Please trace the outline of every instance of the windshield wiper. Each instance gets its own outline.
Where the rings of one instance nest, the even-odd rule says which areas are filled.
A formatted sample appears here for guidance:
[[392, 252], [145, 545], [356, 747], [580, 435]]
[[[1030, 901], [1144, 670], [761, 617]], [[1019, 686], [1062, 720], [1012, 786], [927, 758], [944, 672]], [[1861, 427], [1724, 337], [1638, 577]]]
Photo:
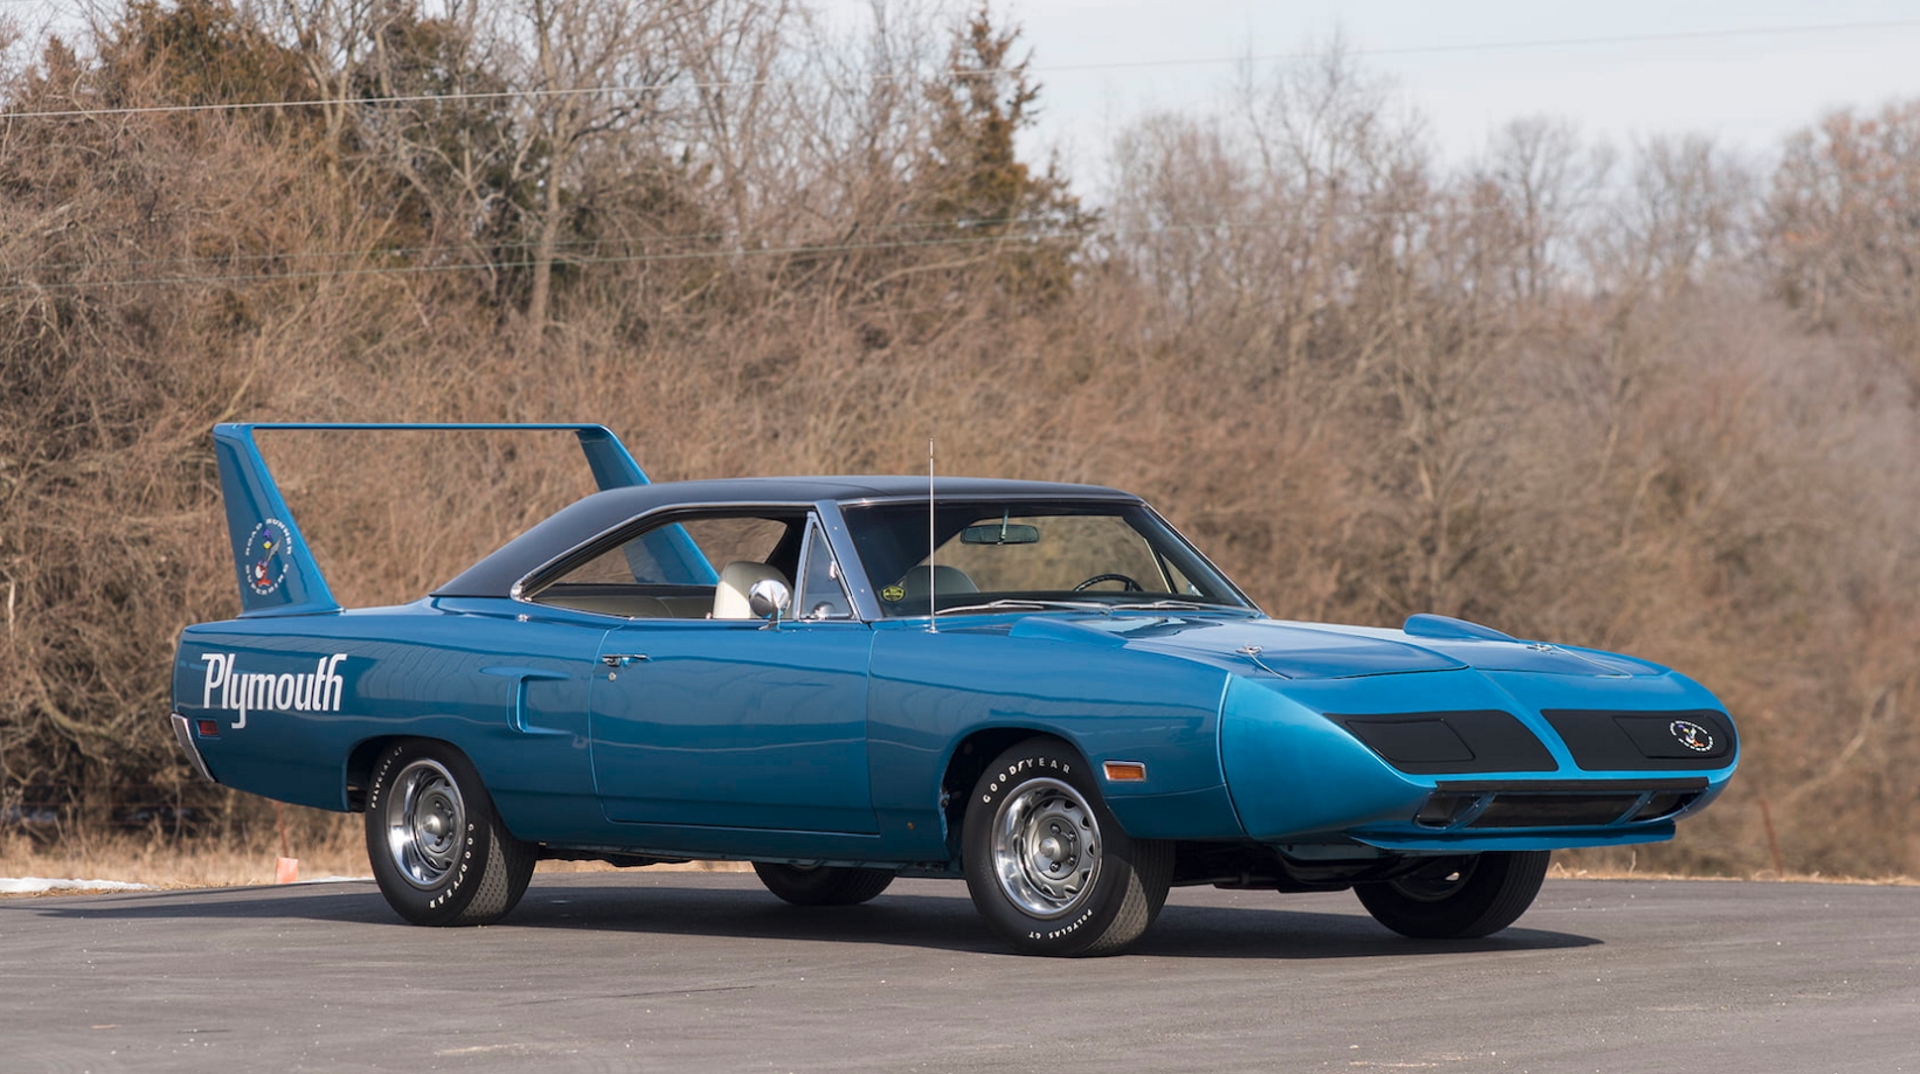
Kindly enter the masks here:
[[1164, 599], [1143, 603], [1124, 603], [1109, 605], [1113, 608], [1127, 610], [1201, 610], [1209, 606], [1185, 600]]
[[1099, 602], [1028, 599], [1001, 599], [981, 604], [952, 607], [936, 610], [935, 615], [1024, 610], [1042, 610], [1060, 608], [1072, 610], [1095, 611], [1110, 615], [1112, 606]]
[[1120, 610], [1174, 610], [1248, 612], [1248, 609], [1228, 605], [1203, 603], [1173, 599], [1165, 599], [1142, 603], [1121, 603], [1108, 606]]

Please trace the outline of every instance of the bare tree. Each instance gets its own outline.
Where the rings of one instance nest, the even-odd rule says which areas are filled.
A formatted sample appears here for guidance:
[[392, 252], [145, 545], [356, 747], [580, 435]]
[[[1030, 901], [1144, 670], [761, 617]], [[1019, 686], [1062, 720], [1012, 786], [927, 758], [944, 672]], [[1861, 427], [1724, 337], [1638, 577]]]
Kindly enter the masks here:
[[516, 169], [529, 176], [533, 185], [531, 269], [532, 279], [525, 315], [528, 340], [537, 342], [549, 322], [554, 267], [564, 226], [569, 185], [584, 154], [597, 140], [631, 136], [660, 121], [668, 105], [667, 88], [684, 73], [670, 39], [675, 23], [703, 12], [707, 0], [665, 0], [641, 5], [622, 0], [516, 0], [492, 27], [496, 46], [504, 51], [500, 68], [511, 72], [522, 94], [520, 100], [527, 135]]
[[1767, 251], [1781, 295], [1818, 325], [1831, 325], [1850, 317], [1883, 336], [1914, 392], [1920, 396], [1920, 215], [1913, 209], [1920, 192], [1920, 102], [1887, 105], [1876, 117], [1840, 112], [1829, 116], [1818, 128], [1794, 135], [1775, 174], [1766, 212]]
[[324, 116], [324, 151], [328, 168], [338, 177], [349, 123], [352, 117], [353, 77], [361, 62], [363, 51], [374, 37], [370, 31], [383, 0], [278, 0], [277, 13], [291, 32], [315, 88]]
[[1514, 119], [1495, 135], [1484, 162], [1477, 169], [1477, 180], [1492, 194], [1492, 201], [1476, 204], [1476, 211], [1507, 217], [1520, 253], [1511, 273], [1513, 290], [1535, 304], [1554, 290], [1567, 266], [1565, 247], [1580, 214], [1597, 194], [1612, 166], [1609, 153], [1582, 154], [1578, 135], [1571, 124], [1546, 117]]

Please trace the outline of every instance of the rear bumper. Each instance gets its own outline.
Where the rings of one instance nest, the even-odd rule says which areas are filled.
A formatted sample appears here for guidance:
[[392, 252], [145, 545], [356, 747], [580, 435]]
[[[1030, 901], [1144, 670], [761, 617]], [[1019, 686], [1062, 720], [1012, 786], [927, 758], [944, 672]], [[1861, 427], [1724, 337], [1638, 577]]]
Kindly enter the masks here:
[[211, 783], [219, 783], [211, 773], [198, 748], [194, 728], [188, 719], [180, 714], [174, 712], [171, 716], [171, 722], [175, 736], [188, 758], [190, 765], [199, 776]]

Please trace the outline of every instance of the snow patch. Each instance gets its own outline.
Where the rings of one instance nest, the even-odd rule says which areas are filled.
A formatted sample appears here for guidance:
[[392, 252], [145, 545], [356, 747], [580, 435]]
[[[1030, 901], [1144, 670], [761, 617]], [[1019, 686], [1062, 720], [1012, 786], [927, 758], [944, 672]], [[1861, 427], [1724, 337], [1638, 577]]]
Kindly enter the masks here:
[[105, 880], [28, 878], [0, 878], [0, 895], [25, 894], [37, 894], [55, 891], [97, 891], [152, 890], [149, 885]]

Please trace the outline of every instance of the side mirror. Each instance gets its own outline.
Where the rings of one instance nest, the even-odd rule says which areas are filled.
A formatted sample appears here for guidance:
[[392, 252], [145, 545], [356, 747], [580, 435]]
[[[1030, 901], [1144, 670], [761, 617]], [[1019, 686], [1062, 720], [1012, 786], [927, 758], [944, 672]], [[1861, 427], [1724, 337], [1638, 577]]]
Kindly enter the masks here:
[[787, 607], [791, 597], [791, 591], [785, 583], [776, 579], [767, 578], [756, 582], [749, 588], [747, 596], [749, 608], [753, 615], [770, 620], [777, 626], [781, 612]]

